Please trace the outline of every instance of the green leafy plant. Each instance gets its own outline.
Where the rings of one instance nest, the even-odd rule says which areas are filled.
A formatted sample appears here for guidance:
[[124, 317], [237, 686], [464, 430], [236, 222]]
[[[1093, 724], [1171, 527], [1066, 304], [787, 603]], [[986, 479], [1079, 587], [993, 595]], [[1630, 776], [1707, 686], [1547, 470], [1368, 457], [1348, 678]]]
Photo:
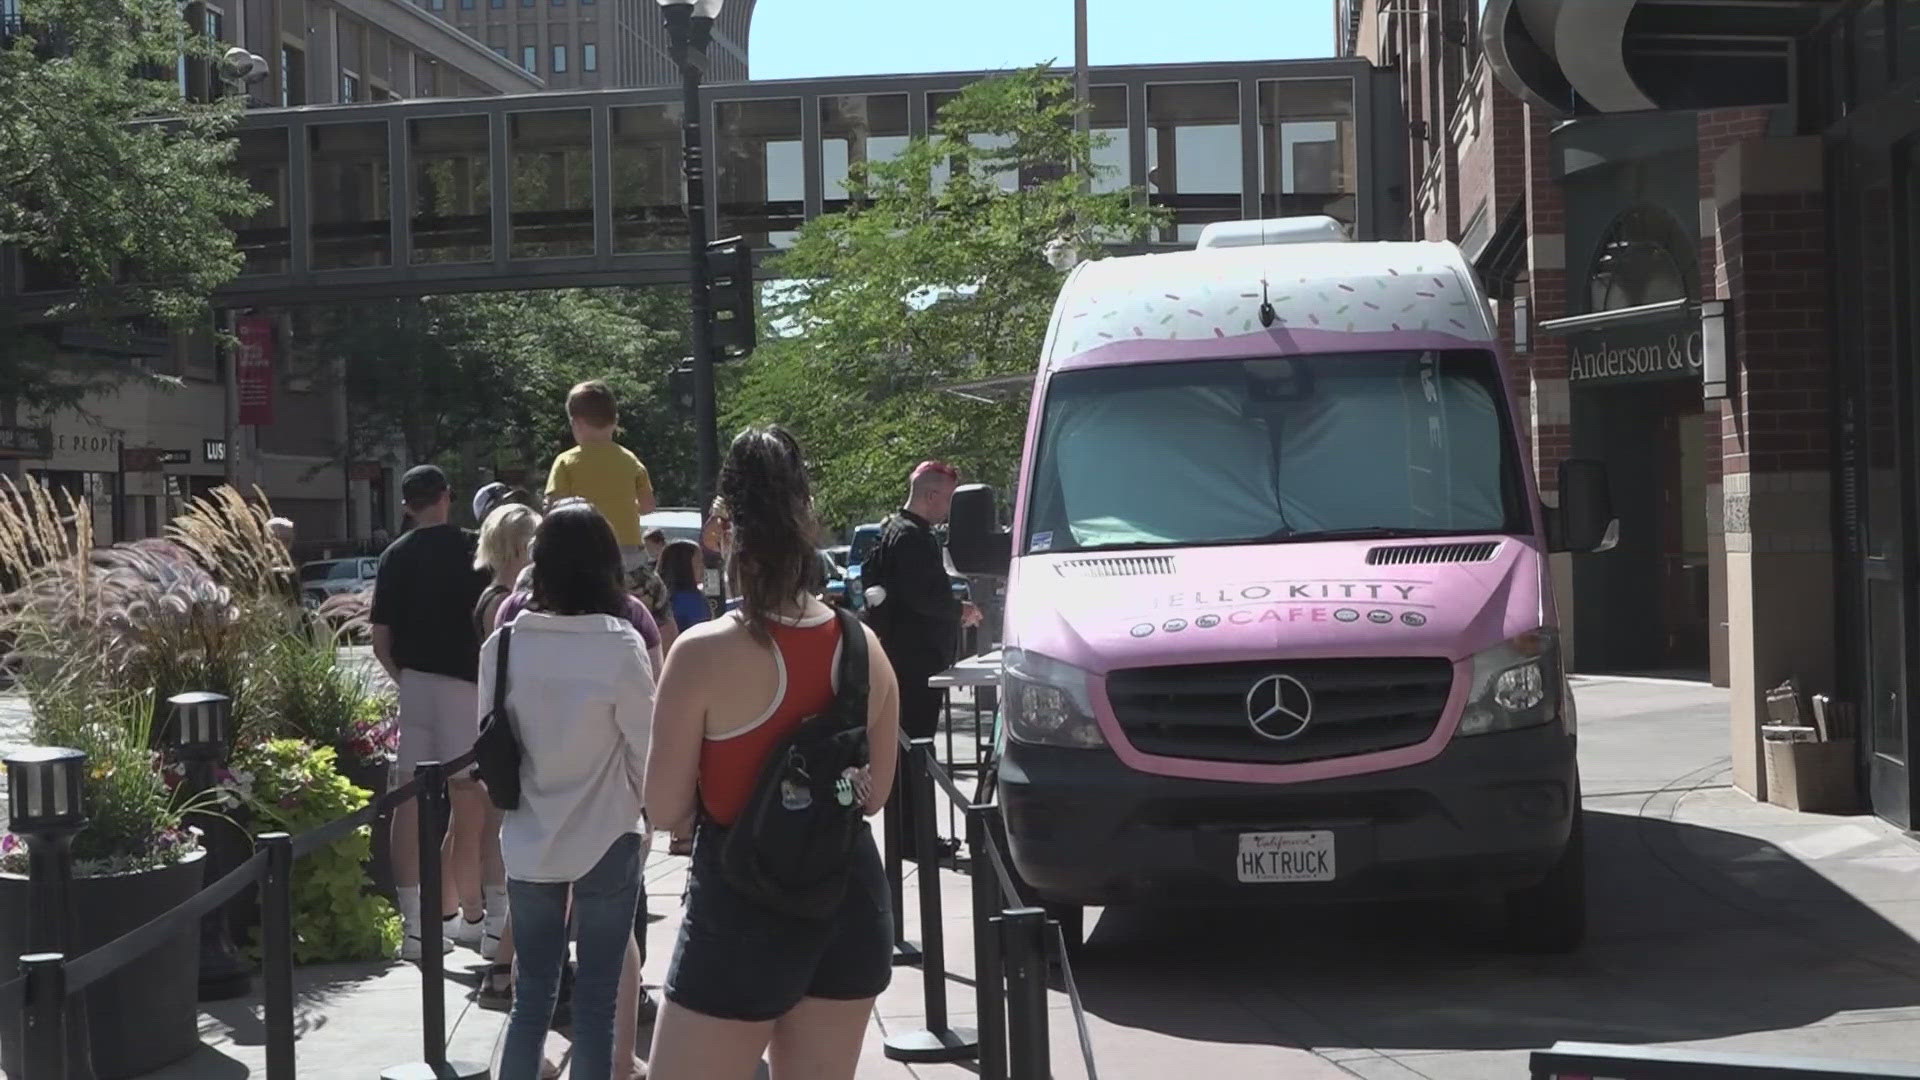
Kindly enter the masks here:
[[[362, 865], [370, 853], [370, 830], [363, 825], [341, 840], [296, 862], [293, 880], [294, 959], [300, 963], [391, 958], [400, 946], [401, 930], [398, 916], [384, 898], [365, 892]], [[294, 739], [274, 739], [240, 751], [233, 768], [251, 775], [250, 802], [258, 819], [296, 835], [366, 807], [369, 796], [337, 772], [335, 750]]]
[[261, 648], [247, 675], [247, 696], [251, 705], [250, 728], [242, 733], [242, 742], [258, 741], [262, 737], [301, 739], [316, 745], [343, 747], [358, 734], [357, 722], [372, 709], [377, 698], [369, 674], [343, 663], [333, 638], [323, 628], [280, 634]]
[[[149, 693], [124, 692], [90, 696], [66, 695], [35, 695], [30, 732], [35, 744], [74, 748], [87, 754], [87, 774], [81, 791], [88, 824], [74, 839], [75, 873], [88, 876], [138, 872], [171, 865], [199, 848], [198, 840], [183, 826], [183, 815], [196, 810], [212, 810], [219, 797], [215, 792], [185, 800], [170, 789], [149, 746], [154, 704]], [[0, 843], [0, 870], [25, 872], [25, 852], [12, 845], [10, 836]]]

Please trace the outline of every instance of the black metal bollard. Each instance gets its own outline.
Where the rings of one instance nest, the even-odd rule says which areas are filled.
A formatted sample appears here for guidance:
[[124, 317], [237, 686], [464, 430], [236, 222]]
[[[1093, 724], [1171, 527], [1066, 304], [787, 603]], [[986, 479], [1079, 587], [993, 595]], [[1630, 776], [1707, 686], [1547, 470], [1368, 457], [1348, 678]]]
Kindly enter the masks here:
[[[8, 781], [9, 831], [24, 838], [28, 848], [29, 886], [28, 948], [39, 954], [70, 955], [73, 948], [71, 920], [72, 845], [75, 835], [87, 825], [81, 794], [88, 758], [83, 752], [69, 748], [28, 747], [8, 755], [5, 760]], [[65, 996], [63, 974], [59, 1007], [63, 1010], [64, 1072], [49, 1074], [68, 1080], [91, 1080], [94, 1076], [91, 1053], [90, 1029], [83, 996]]]
[[423, 1061], [393, 1067], [382, 1073], [382, 1080], [488, 1080], [491, 1072], [487, 1065], [446, 1060], [444, 955], [439, 925], [442, 882], [441, 845], [448, 823], [449, 801], [445, 766], [439, 762], [421, 762], [414, 772], [419, 784], [417, 810], [420, 873], [422, 940], [421, 956]]
[[893, 966], [913, 966], [922, 962], [922, 949], [906, 939], [904, 903], [904, 851], [906, 844], [903, 804], [907, 796], [907, 775], [913, 767], [905, 744], [900, 747], [900, 760], [896, 770], [894, 790], [883, 811], [884, 854], [894, 920], [893, 925], [894, 943]]
[[1045, 938], [1049, 924], [1043, 908], [1023, 908], [1004, 911], [999, 921], [1006, 962], [1009, 1066], [1010, 1080], [1050, 1080], [1050, 1050], [1047, 1007], [1048, 967]]
[[910, 748], [905, 791], [912, 801], [911, 816], [915, 828], [916, 856], [919, 881], [922, 960], [926, 1025], [923, 1029], [898, 1032], [888, 1037], [883, 1050], [889, 1059], [908, 1062], [956, 1062], [974, 1057], [979, 1046], [973, 1030], [951, 1028], [948, 1023], [946, 972], [944, 961], [944, 929], [942, 919], [933, 784], [930, 769], [935, 761], [933, 739], [913, 739]]
[[261, 892], [263, 971], [263, 1008], [267, 1080], [296, 1080], [294, 1009], [291, 877], [294, 859], [290, 834], [275, 831], [256, 837], [257, 846], [269, 856]]
[[23, 1017], [23, 1054], [25, 1075], [34, 1079], [65, 1080], [69, 1075], [69, 1063], [64, 958], [60, 952], [27, 954], [19, 958], [20, 972], [25, 979]]
[[992, 843], [991, 818], [995, 808], [990, 804], [971, 804], [967, 809], [967, 839], [970, 858], [979, 1072], [980, 1080], [1007, 1080], [1007, 1045], [1005, 979], [994, 923], [998, 912], [995, 862], [989, 848]]
[[[178, 756], [185, 766], [187, 793], [198, 796], [217, 787], [216, 774], [227, 753], [231, 700], [225, 695], [209, 692], [187, 692], [169, 697], [170, 729]], [[252, 984], [251, 972], [233, 947], [227, 904], [205, 915], [201, 920], [198, 995], [201, 1001], [229, 1000], [249, 994]], [[193, 816], [207, 850], [206, 869], [208, 880], [218, 880], [246, 859], [241, 833], [218, 813], [198, 813]]]

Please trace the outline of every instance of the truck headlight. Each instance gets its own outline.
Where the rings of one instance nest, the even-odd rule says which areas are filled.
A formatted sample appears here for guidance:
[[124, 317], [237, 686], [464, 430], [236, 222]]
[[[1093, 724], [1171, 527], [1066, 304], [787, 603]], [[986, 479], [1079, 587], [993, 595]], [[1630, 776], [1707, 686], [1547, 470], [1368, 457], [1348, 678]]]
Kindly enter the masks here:
[[1472, 688], [1456, 734], [1463, 737], [1532, 727], [1555, 722], [1561, 718], [1562, 675], [1557, 637], [1554, 631], [1544, 628], [1519, 635], [1472, 657]]
[[1094, 716], [1089, 693], [1090, 674], [1086, 671], [1032, 652], [1008, 647], [1003, 654], [1003, 702], [1008, 736], [1023, 743], [1071, 748], [1096, 748], [1107, 745]]

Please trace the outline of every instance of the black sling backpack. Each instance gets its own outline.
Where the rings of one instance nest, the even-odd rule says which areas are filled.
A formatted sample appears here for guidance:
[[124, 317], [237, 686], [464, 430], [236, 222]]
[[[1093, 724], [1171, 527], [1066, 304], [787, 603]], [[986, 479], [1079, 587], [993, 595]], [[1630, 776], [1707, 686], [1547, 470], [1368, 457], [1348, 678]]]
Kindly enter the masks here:
[[743, 811], [725, 835], [721, 848], [722, 871], [728, 883], [748, 898], [772, 910], [802, 918], [827, 919], [838, 909], [846, 890], [859, 831], [868, 827], [852, 774], [869, 764], [868, 724], [868, 652], [864, 628], [850, 613], [838, 610], [842, 641], [836, 697], [824, 712], [807, 718], [772, 748]]

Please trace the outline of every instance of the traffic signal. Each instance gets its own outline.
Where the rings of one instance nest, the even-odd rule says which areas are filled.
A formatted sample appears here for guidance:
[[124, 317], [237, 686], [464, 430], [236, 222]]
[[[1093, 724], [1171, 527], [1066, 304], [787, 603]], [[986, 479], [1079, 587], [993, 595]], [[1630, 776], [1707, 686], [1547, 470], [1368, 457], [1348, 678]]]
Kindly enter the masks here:
[[694, 359], [688, 356], [670, 367], [668, 373], [668, 385], [669, 397], [676, 407], [689, 413], [693, 410], [695, 394], [694, 371]]
[[715, 359], [739, 358], [751, 354], [757, 343], [754, 267], [752, 249], [740, 236], [710, 242], [705, 253], [710, 306], [709, 333]]

